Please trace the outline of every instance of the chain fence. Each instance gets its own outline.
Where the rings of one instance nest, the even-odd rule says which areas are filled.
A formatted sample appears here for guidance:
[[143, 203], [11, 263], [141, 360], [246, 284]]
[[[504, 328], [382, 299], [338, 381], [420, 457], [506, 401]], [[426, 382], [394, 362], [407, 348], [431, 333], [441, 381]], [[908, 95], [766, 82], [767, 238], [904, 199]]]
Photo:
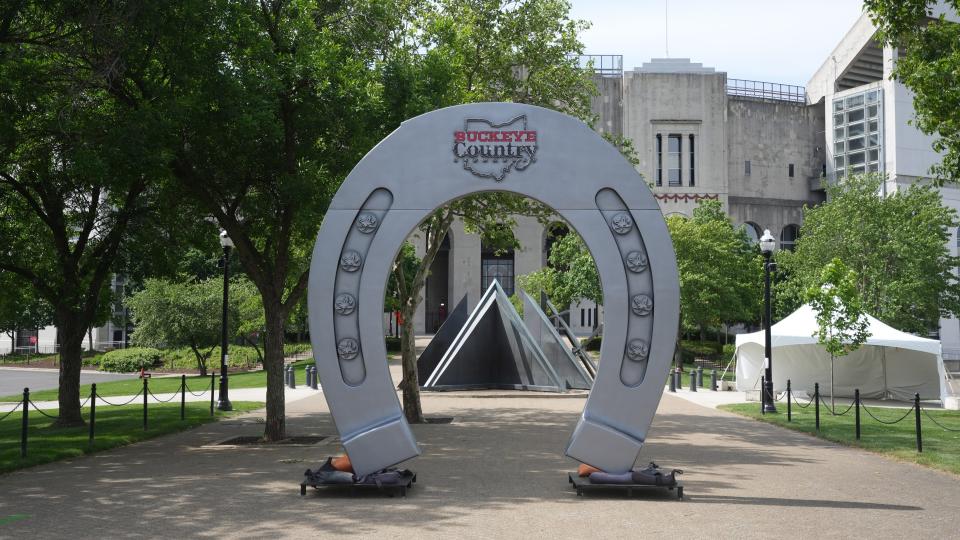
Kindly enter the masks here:
[[[149, 426], [149, 409], [150, 397], [154, 404], [164, 404], [169, 403], [180, 397], [180, 419], [185, 421], [186, 396], [188, 392], [195, 397], [202, 397], [206, 394], [210, 394], [210, 416], [214, 415], [214, 380], [212, 376], [210, 386], [198, 393], [189, 390], [186, 383], [186, 376], [182, 375], [178, 389], [165, 399], [158, 397], [149, 387], [149, 378], [143, 378], [143, 388], [127, 400], [122, 402], [112, 402], [97, 392], [96, 384], [92, 384], [90, 394], [80, 405], [81, 410], [90, 403], [88, 425], [89, 431], [88, 444], [92, 446], [95, 440], [96, 432], [96, 418], [98, 406], [123, 407], [131, 404], [139, 398], [142, 398], [143, 429], [147, 430]], [[0, 414], [0, 422], [4, 421], [14, 413], [20, 410], [22, 417], [20, 433], [21, 453], [21, 459], [28, 456], [28, 435], [30, 424], [30, 409], [48, 419], [56, 420], [60, 417], [47, 412], [31, 399], [29, 388], [24, 388], [23, 397], [10, 411]]]

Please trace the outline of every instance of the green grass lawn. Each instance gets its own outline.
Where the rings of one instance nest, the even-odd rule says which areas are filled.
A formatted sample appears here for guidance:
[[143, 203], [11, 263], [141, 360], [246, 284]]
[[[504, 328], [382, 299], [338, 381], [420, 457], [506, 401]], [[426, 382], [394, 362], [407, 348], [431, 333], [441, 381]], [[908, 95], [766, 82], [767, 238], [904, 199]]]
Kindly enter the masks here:
[[[142, 381], [138, 378], [125, 380], [104, 382], [96, 384], [98, 395], [106, 397], [112, 396], [135, 395], [142, 389]], [[266, 387], [266, 372], [262, 371], [229, 374], [229, 389]], [[155, 394], [179, 392], [181, 377], [156, 377], [149, 380], [149, 390]], [[187, 376], [187, 388], [195, 393], [199, 393], [210, 388], [210, 375], [204, 376]], [[58, 399], [58, 389], [31, 392], [31, 400], [36, 401], [54, 401]], [[298, 384], [303, 384], [305, 376], [304, 371], [305, 366], [314, 364], [313, 358], [294, 363], [297, 373]], [[80, 389], [81, 401], [85, 400], [90, 394], [90, 385], [81, 385]], [[22, 394], [0, 397], [0, 401], [18, 401], [22, 399]]]
[[[210, 416], [208, 404], [202, 402], [186, 403], [185, 420], [180, 420], [179, 403], [159, 404], [151, 403], [148, 407], [148, 430], [142, 430], [142, 404], [114, 407], [99, 405], [96, 412], [95, 439], [93, 446], [88, 444], [89, 427], [67, 428], [51, 428], [52, 421], [31, 408], [29, 415], [27, 458], [20, 458], [21, 430], [22, 415], [19, 409], [0, 423], [0, 473], [31, 466], [104, 450], [187, 429], [247, 411], [255, 410], [263, 406], [262, 402], [234, 401], [232, 412], [216, 411], [215, 416]], [[83, 417], [89, 421], [89, 408], [83, 408]], [[44, 410], [55, 417], [57, 410]]]
[[[910, 413], [903, 421], [893, 425], [884, 425], [870, 418], [865, 411], [861, 411], [861, 440], [857, 441], [855, 437], [855, 418], [853, 409], [843, 416], [831, 416], [828, 407], [821, 405], [821, 428], [818, 435], [815, 426], [815, 413], [812, 404], [807, 410], [792, 406], [792, 421], [787, 423], [786, 403], [777, 403], [778, 412], [774, 414], [760, 414], [759, 404], [745, 404], [723, 405], [722, 409], [755, 419], [806, 433], [817, 435], [822, 438], [849, 446], [858, 447], [906, 461], [914, 462], [960, 475], [960, 432], [949, 432], [934, 424], [925, 414], [921, 414], [923, 453], [917, 453], [914, 413]], [[929, 414], [942, 424], [952, 429], [960, 430], [960, 411], [928, 410]], [[870, 411], [881, 420], [888, 422], [895, 421], [906, 413], [908, 409], [894, 409], [871, 407]], [[843, 412], [851, 402], [847, 399], [837, 403], [837, 412]]]

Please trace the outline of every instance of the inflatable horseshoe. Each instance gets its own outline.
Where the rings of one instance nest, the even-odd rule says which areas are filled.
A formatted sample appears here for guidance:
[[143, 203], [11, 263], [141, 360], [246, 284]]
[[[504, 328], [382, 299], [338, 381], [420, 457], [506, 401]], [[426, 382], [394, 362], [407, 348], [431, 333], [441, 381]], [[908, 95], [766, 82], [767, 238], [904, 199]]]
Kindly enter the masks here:
[[418, 447], [404, 416], [387, 366], [382, 317], [385, 286], [395, 258], [405, 238], [436, 209], [453, 200], [479, 192], [503, 191], [529, 197], [550, 206], [580, 234], [597, 263], [603, 291], [605, 319], [599, 371], [582, 415], [566, 449], [567, 456], [609, 472], [625, 472], [632, 467], [657, 409], [673, 355], [679, 312], [679, 288], [674, 250], [659, 206], [641, 175], [609, 144], [579, 120], [551, 110], [512, 103], [483, 103], [444, 108], [407, 121], [363, 157], [338, 190], [324, 219], [313, 252], [309, 281], [309, 318], [313, 349], [325, 396], [343, 444], [358, 475], [364, 475], [419, 455]]

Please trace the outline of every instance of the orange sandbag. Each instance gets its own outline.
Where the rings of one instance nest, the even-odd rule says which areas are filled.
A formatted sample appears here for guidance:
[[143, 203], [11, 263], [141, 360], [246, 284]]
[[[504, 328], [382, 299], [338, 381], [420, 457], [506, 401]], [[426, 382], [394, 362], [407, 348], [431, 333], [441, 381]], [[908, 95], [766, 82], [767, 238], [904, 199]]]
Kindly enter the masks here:
[[583, 477], [588, 477], [591, 473], [596, 472], [602, 472], [601, 470], [595, 467], [585, 464], [580, 464], [578, 468], [578, 476]]
[[351, 461], [347, 455], [332, 458], [331, 463], [334, 469], [343, 472], [353, 473], [354, 472]]

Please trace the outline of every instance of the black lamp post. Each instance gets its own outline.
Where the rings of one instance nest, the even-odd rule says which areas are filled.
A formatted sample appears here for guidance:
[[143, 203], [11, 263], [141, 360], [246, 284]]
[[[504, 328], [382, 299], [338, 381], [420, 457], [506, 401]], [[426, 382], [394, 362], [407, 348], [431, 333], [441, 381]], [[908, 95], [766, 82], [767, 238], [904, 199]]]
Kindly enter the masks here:
[[762, 391], [763, 411], [776, 413], [772, 368], [772, 360], [771, 327], [772, 323], [771, 306], [771, 272], [776, 270], [776, 263], [771, 262], [771, 257], [776, 247], [776, 241], [768, 229], [759, 240], [760, 247], [764, 257], [764, 317], [765, 339], [765, 382]]
[[221, 245], [223, 249], [223, 263], [224, 271], [222, 317], [220, 380], [219, 398], [217, 408], [222, 411], [232, 411], [232, 405], [228, 396], [228, 374], [227, 370], [228, 364], [228, 308], [229, 270], [230, 252], [234, 244], [228, 235], [226, 231], [221, 231], [219, 237]]

